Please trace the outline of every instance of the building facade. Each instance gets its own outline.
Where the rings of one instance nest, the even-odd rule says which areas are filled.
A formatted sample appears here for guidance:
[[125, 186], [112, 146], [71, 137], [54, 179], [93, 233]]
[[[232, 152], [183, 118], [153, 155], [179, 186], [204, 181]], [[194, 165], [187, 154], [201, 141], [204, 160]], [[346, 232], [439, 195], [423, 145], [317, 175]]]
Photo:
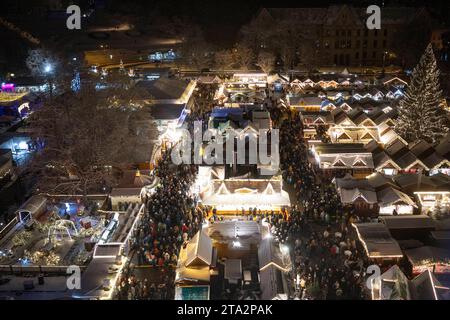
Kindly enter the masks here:
[[[293, 25], [306, 38], [311, 39], [314, 43], [315, 56], [320, 57], [321, 61], [316, 62], [321, 65], [330, 65], [353, 66], [369, 65], [386, 66], [394, 62], [396, 56], [393, 44], [397, 41], [396, 36], [403, 28], [416, 21], [429, 22], [430, 18], [426, 10], [404, 7], [381, 7], [381, 29], [369, 30], [366, 26], [366, 21], [369, 16], [366, 12], [366, 7], [359, 8], [347, 5], [341, 6], [330, 6], [326, 8], [262, 8], [250, 25], [272, 25], [274, 30], [276, 25], [283, 23]], [[271, 37], [260, 36], [262, 43], [258, 45], [262, 48], [268, 48], [267, 44], [264, 40]]]

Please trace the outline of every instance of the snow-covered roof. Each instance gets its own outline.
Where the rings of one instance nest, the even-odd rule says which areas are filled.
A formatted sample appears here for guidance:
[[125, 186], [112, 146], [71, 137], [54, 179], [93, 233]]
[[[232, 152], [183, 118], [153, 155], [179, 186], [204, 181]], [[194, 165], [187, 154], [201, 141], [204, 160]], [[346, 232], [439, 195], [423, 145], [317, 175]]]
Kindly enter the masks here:
[[418, 300], [449, 300], [449, 294], [450, 290], [446, 287], [441, 284], [433, 273], [428, 269], [427, 269], [411, 281], [411, 285], [412, 289], [413, 299]]
[[292, 96], [293, 97], [289, 97], [289, 102], [291, 106], [296, 106], [294, 107], [303, 106], [315, 106], [320, 107], [322, 104], [322, 99], [318, 97], [314, 96], [312, 97]]
[[353, 225], [357, 232], [359, 240], [360, 240], [367, 254], [371, 258], [399, 258], [403, 257], [402, 251], [399, 245], [395, 239], [393, 239], [387, 227], [382, 223], [357, 223]]
[[340, 191], [341, 201], [344, 203], [352, 203], [358, 199], [360, 198], [362, 199], [367, 203], [372, 204], [376, 204], [377, 202], [377, 195], [375, 191], [371, 190], [362, 189], [358, 188], [353, 188], [355, 189], [341, 189]]
[[282, 272], [278, 268], [273, 265], [269, 265], [259, 273], [260, 277], [260, 281], [261, 297], [262, 300], [270, 300], [274, 299], [277, 295], [285, 293], [285, 289], [284, 288], [282, 278], [278, 275]]
[[359, 140], [369, 140], [367, 141], [374, 140], [379, 141], [380, 139], [378, 134], [378, 130], [375, 128], [344, 128], [346, 127], [341, 128], [331, 127], [329, 133], [330, 131], [331, 142], [338, 142], [341, 140], [350, 140], [356, 142], [362, 142]]
[[187, 256], [185, 264], [186, 267], [197, 265], [211, 265], [212, 261], [213, 248], [211, 239], [202, 229], [189, 241], [187, 251]]
[[287, 271], [288, 266], [283, 259], [282, 253], [279, 247], [273, 240], [273, 238], [265, 238], [260, 242], [258, 250], [258, 254], [259, 268], [261, 270], [266, 268], [270, 265], [274, 266], [282, 271]]
[[379, 299], [382, 300], [410, 300], [411, 298], [408, 279], [402, 271], [397, 265], [394, 265], [381, 275], [381, 287]]
[[400, 191], [395, 188], [390, 187], [385, 189], [378, 192], [377, 193], [379, 203], [383, 205], [384, 206], [389, 206], [397, 204], [403, 204], [415, 207], [417, 207], [417, 206], [413, 200], [407, 195], [401, 191]]
[[209, 75], [204, 75], [202, 76], [201, 76], [196, 80], [200, 83], [209, 84], [217, 83], [222, 83], [222, 80], [216, 75], [217, 76]]
[[408, 259], [413, 266], [420, 266], [425, 263], [444, 264], [450, 264], [450, 249], [428, 246], [423, 246], [417, 248], [405, 250], [405, 254]]
[[363, 144], [357, 143], [321, 143], [314, 146], [314, 150], [319, 162], [320, 168], [343, 168], [341, 169], [349, 168], [369, 168], [373, 170], [374, 166], [371, 153], [364, 149]]

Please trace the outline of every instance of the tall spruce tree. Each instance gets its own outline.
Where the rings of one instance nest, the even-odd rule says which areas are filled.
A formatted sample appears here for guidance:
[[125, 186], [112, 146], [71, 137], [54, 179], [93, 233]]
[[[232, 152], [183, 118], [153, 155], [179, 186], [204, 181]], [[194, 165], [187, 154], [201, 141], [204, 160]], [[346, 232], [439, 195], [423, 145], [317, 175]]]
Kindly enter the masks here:
[[427, 47], [418, 64], [413, 71], [410, 83], [406, 90], [404, 99], [399, 102], [399, 115], [395, 131], [409, 142], [413, 142], [419, 139], [423, 139], [431, 143], [436, 143], [449, 131], [446, 113], [442, 105], [442, 93], [439, 82], [439, 72], [431, 44], [430, 43]]

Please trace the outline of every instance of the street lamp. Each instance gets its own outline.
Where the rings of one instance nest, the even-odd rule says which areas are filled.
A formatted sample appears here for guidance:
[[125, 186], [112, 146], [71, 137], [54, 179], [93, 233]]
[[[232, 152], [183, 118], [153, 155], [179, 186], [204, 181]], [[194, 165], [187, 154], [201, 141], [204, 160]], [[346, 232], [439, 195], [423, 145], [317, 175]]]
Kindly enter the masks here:
[[52, 72], [53, 68], [51, 64], [50, 63], [46, 63], [48, 64], [45, 64], [44, 68], [44, 72], [47, 73], [47, 74]]

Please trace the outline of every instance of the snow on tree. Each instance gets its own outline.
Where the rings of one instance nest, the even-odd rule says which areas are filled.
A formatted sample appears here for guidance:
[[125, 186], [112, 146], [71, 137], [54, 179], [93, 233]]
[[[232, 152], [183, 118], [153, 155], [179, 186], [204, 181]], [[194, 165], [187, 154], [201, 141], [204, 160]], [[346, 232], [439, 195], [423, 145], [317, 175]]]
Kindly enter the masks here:
[[101, 192], [102, 188], [113, 186], [128, 163], [136, 163], [135, 156], [141, 143], [154, 140], [154, 125], [147, 113], [136, 106], [138, 102], [139, 88], [131, 87], [124, 83], [118, 83], [120, 77], [130, 80], [127, 75], [116, 75], [103, 90], [96, 90], [94, 84], [87, 82], [81, 86], [80, 90], [75, 92], [70, 90], [61, 95], [55, 96], [32, 114], [28, 120], [33, 132], [33, 138], [44, 142], [45, 147], [36, 154], [26, 169], [25, 176], [35, 182], [39, 192], [74, 194], [81, 194], [85, 196], [90, 192]]
[[33, 49], [28, 51], [28, 55], [26, 59], [26, 64], [33, 76], [38, 77], [48, 76], [54, 74], [55, 74], [55, 70], [59, 65], [59, 59], [53, 55], [53, 53], [46, 49]]
[[262, 71], [268, 74], [272, 71], [273, 67], [274, 67], [276, 58], [275, 55], [270, 52], [262, 51], [264, 52], [260, 52], [257, 58], [257, 62], [256, 65], [260, 67]]
[[439, 72], [431, 44], [430, 43], [427, 47], [418, 64], [413, 71], [410, 83], [406, 90], [405, 97], [399, 102], [399, 116], [395, 130], [410, 143], [419, 139], [423, 139], [431, 143], [436, 143], [448, 132], [447, 117], [442, 106], [442, 93], [439, 82]]
[[74, 78], [71, 82], [71, 88], [74, 92], [78, 92], [81, 88], [81, 83], [80, 76], [79, 72], [76, 72]]

